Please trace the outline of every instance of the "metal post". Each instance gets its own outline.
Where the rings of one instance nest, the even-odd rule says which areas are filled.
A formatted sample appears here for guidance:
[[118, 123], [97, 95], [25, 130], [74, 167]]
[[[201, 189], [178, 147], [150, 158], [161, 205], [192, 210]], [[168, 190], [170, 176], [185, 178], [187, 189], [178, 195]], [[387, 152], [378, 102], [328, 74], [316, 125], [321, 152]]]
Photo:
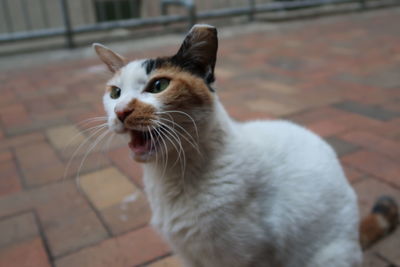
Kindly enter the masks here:
[[66, 44], [67, 48], [73, 48], [74, 46], [73, 33], [71, 25], [68, 7], [66, 0], [60, 0], [60, 5], [63, 18], [65, 33], [64, 33], [66, 40]]
[[12, 19], [10, 13], [10, 11], [7, 0], [2, 0], [1, 3], [2, 3], [2, 7], [3, 13], [5, 20], [6, 24], [6, 28], [9, 33], [13, 32], [14, 29], [13, 28]]
[[255, 5], [255, 0], [249, 0], [249, 13], [248, 17], [249, 21], [254, 21]]

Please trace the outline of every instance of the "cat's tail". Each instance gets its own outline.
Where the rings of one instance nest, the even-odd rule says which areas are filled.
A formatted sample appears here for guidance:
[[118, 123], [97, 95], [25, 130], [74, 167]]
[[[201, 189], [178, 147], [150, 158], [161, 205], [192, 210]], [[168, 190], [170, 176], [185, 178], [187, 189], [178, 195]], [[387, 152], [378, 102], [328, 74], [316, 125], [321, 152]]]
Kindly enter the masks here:
[[369, 215], [363, 219], [360, 225], [360, 242], [363, 249], [364, 250], [370, 246], [383, 237], [395, 230], [399, 223], [399, 211], [398, 206], [395, 200], [388, 196], [381, 196], [376, 202]]

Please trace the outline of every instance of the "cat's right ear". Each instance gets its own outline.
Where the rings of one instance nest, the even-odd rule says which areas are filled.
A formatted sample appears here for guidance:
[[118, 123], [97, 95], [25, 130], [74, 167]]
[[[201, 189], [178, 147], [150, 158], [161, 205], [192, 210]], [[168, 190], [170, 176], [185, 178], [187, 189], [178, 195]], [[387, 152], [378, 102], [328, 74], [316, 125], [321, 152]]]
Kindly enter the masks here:
[[174, 61], [184, 69], [201, 76], [208, 83], [212, 83], [214, 80], [214, 70], [216, 62], [218, 43], [217, 32], [216, 28], [210, 25], [202, 24], [195, 24], [186, 36], [178, 52], [173, 58]]
[[126, 62], [124, 58], [107, 47], [103, 45], [98, 43], [95, 43], [92, 45], [100, 59], [105, 63], [110, 71], [114, 73], [118, 71], [121, 68], [126, 65]]

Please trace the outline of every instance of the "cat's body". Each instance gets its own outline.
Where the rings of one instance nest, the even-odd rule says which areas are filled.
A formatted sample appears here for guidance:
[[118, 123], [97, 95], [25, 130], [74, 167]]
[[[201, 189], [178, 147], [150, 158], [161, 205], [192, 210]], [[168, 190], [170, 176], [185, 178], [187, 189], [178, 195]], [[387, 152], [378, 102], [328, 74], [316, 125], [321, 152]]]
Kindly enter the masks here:
[[[171, 57], [142, 60], [126, 63], [122, 57], [102, 45], [94, 45], [97, 53], [115, 75], [109, 82], [103, 99], [110, 129], [130, 137], [129, 147], [135, 160], [143, 163], [145, 188], [153, 213], [152, 223], [163, 235], [183, 261], [186, 267], [359, 267], [361, 258], [358, 229], [359, 219], [355, 194], [348, 182], [334, 152], [327, 143], [311, 132], [290, 122], [280, 121], [257, 121], [242, 123], [232, 120], [225, 111], [212, 86], [218, 44], [216, 28], [206, 25], [197, 25], [189, 32], [177, 54]], [[393, 201], [385, 199], [362, 225], [361, 238], [364, 247], [385, 234], [397, 224], [397, 208]]]
[[289, 122], [281, 121], [237, 123], [231, 120], [220, 106], [213, 121], [209, 123], [214, 124], [208, 131], [198, 134], [205, 137], [200, 142], [202, 157], [194, 151], [186, 169], [184, 178], [181, 177], [181, 170], [176, 168], [160, 179], [163, 169], [151, 164], [144, 165], [144, 180], [153, 212], [152, 223], [170, 242], [178, 254], [182, 256], [188, 266], [220, 267], [269, 266], [273, 267], [284, 266], [358, 266], [361, 261], [361, 254], [358, 242], [358, 215], [355, 195], [347, 181], [332, 149], [322, 140], [307, 130]]

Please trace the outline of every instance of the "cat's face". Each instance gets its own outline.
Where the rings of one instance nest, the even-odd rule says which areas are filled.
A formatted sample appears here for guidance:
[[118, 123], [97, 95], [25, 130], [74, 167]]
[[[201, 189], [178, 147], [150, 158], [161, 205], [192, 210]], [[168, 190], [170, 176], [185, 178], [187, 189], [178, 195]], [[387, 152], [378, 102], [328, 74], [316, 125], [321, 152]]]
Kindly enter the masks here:
[[196, 143], [197, 128], [208, 119], [213, 110], [215, 96], [210, 85], [214, 80], [214, 70], [217, 48], [217, 33], [215, 28], [207, 25], [195, 25], [186, 37], [177, 54], [171, 57], [133, 61], [127, 64], [123, 58], [102, 45], [96, 44], [94, 46], [100, 58], [115, 75], [107, 83], [106, 91], [103, 98], [104, 106], [108, 116], [108, 125], [112, 131], [129, 136], [129, 146], [134, 159], [141, 162], [153, 161], [157, 156], [164, 156], [172, 151], [178, 153], [184, 143]]

